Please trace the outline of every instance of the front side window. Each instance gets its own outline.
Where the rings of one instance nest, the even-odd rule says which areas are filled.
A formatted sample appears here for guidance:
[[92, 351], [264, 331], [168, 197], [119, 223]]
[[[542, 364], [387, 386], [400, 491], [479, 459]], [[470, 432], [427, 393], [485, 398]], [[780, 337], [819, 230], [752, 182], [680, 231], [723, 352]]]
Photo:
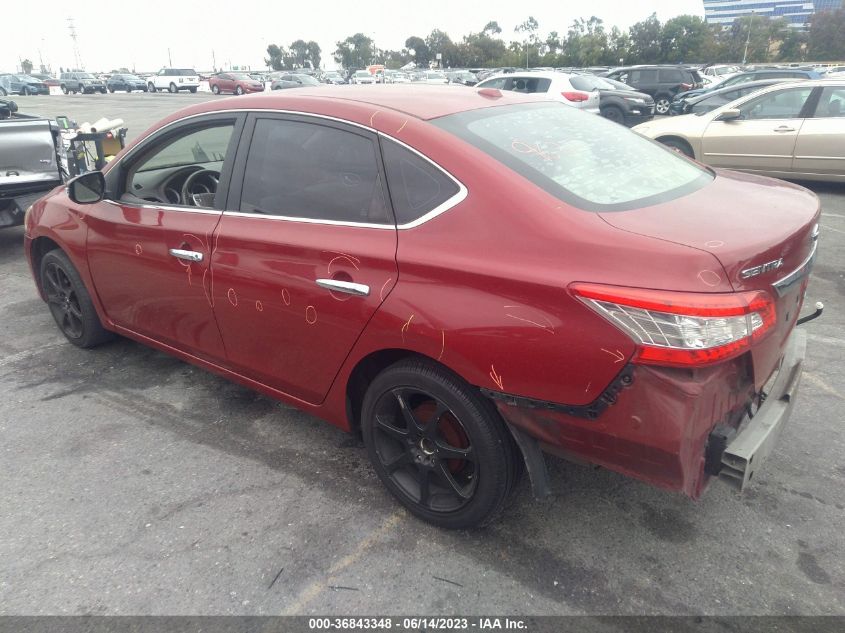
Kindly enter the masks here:
[[646, 83], [653, 83], [657, 81], [658, 73], [657, 69], [643, 69], [641, 70], [635, 70], [631, 71], [631, 81], [627, 83], [635, 85]]
[[546, 78], [530, 77], [515, 77], [511, 79], [511, 85], [505, 87], [511, 90], [518, 92], [529, 93], [543, 93], [547, 92], [552, 80]]
[[150, 149], [145, 151], [138, 161], [130, 165], [125, 190], [129, 195], [151, 202], [203, 207], [212, 207], [224, 162], [227, 157], [235, 122], [230, 121], [201, 126], [191, 126], [154, 144]]
[[546, 191], [581, 209], [595, 211], [628, 209], [667, 201], [703, 187], [714, 178], [710, 172], [623, 127], [596, 116], [584, 114], [563, 104], [538, 103], [487, 108], [460, 113], [436, 119], [433, 123], [477, 147]]
[[836, 118], [845, 117], [845, 87], [840, 86], [836, 87], [825, 87], [822, 91], [815, 113], [815, 118]]
[[240, 204], [240, 212], [341, 222], [388, 224], [391, 220], [385, 200], [374, 141], [367, 136], [325, 125], [267, 118], [257, 120], [248, 154]]
[[740, 108], [744, 119], [756, 120], [763, 119], [788, 119], [799, 118], [805, 103], [812, 92], [812, 87], [805, 87], [785, 90], [781, 90], [763, 95], [746, 103]]

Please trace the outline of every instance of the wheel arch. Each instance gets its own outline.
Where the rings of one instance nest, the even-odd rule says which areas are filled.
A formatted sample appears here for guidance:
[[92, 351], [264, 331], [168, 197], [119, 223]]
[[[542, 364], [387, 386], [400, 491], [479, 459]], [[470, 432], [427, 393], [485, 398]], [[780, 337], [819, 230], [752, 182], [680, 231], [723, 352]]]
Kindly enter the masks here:
[[62, 250], [60, 245], [56, 241], [49, 237], [45, 236], [39, 236], [32, 241], [31, 252], [31, 257], [33, 273], [36, 280], [37, 289], [43, 300], [44, 298], [40, 276], [41, 262], [46, 254], [53, 250]]
[[690, 155], [693, 159], [697, 159], [694, 148], [693, 147], [689, 140], [679, 135], [670, 134], [668, 135], [663, 135], [655, 138], [655, 140], [661, 143], [665, 143], [665, 141], [673, 141], [684, 145], [689, 149]]

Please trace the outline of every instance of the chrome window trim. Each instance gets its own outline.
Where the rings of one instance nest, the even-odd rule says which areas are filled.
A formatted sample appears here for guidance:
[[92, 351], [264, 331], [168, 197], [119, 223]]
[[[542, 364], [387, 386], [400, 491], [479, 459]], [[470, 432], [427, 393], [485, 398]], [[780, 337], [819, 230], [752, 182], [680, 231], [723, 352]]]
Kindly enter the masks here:
[[148, 209], [170, 211], [181, 211], [191, 213], [222, 215], [221, 210], [200, 208], [187, 206], [183, 206], [149, 203], [139, 203], [127, 201], [123, 202], [104, 199], [103, 202], [120, 207], [129, 206]]
[[[247, 217], [274, 220], [364, 228], [393, 229], [405, 230], [415, 228], [444, 213], [464, 201], [468, 194], [468, 190], [463, 183], [447, 170], [423, 153], [394, 137], [371, 127], [356, 122], [327, 115], [282, 109], [257, 109], [237, 108], [235, 109], [217, 110], [193, 114], [170, 122], [155, 130], [154, 134], [173, 126], [198, 117], [232, 113], [263, 114], [287, 114], [331, 121], [360, 128], [396, 143], [417, 155], [429, 163], [453, 181], [458, 187], [458, 192], [433, 209], [414, 221], [400, 225], [394, 223], [384, 224], [314, 219], [295, 216], [275, 216], [223, 210], [221, 214], [236, 217]], [[198, 213], [221, 213], [217, 210], [192, 209], [188, 207], [168, 205], [151, 205], [132, 203], [126, 203], [133, 206], [166, 210], [177, 210]], [[142, 142], [134, 146], [116, 162], [120, 163], [132, 156], [147, 137]], [[106, 200], [108, 202], [121, 206], [119, 201]]]

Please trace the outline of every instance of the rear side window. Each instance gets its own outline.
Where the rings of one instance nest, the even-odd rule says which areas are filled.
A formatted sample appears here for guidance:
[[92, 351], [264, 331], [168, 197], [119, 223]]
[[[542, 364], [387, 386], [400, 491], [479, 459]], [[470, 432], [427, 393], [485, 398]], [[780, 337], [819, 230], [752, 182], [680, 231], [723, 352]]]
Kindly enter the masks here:
[[684, 78], [683, 75], [679, 69], [660, 69], [659, 74], [659, 81], [662, 83], [677, 83], [682, 82]]
[[546, 93], [551, 85], [551, 80], [546, 78], [530, 77], [513, 77], [508, 80], [505, 85], [505, 89], [511, 90], [516, 92], [529, 93]]
[[710, 172], [625, 128], [594, 115], [585, 114], [563, 104], [537, 103], [479, 109], [435, 119], [433, 123], [477, 147], [549, 193], [581, 209], [592, 211], [624, 210], [668, 201], [705, 186], [713, 177]]
[[427, 214], [450, 202], [461, 190], [454, 180], [433, 164], [395, 142], [384, 139], [382, 143], [382, 151], [391, 199], [397, 224], [404, 225], [418, 220]]
[[259, 119], [256, 123], [247, 159], [239, 211], [251, 213], [339, 222], [370, 223], [385, 224], [391, 222], [383, 191], [374, 141], [365, 136], [325, 125], [277, 119]]

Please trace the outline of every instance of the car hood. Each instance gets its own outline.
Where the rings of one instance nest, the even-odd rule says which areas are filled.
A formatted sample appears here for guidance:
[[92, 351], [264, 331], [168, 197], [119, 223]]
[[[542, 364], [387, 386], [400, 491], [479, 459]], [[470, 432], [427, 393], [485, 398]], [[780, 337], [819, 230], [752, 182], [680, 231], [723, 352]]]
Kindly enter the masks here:
[[686, 100], [696, 96], [711, 92], [710, 87], [705, 89], [695, 89], [679, 93], [675, 96], [673, 100]]
[[600, 90], [600, 96], [611, 96], [623, 98], [628, 97], [632, 97], [644, 99], [648, 103], [653, 102], [653, 98], [648, 94], [633, 90], [613, 89], [608, 89], [604, 90]]

